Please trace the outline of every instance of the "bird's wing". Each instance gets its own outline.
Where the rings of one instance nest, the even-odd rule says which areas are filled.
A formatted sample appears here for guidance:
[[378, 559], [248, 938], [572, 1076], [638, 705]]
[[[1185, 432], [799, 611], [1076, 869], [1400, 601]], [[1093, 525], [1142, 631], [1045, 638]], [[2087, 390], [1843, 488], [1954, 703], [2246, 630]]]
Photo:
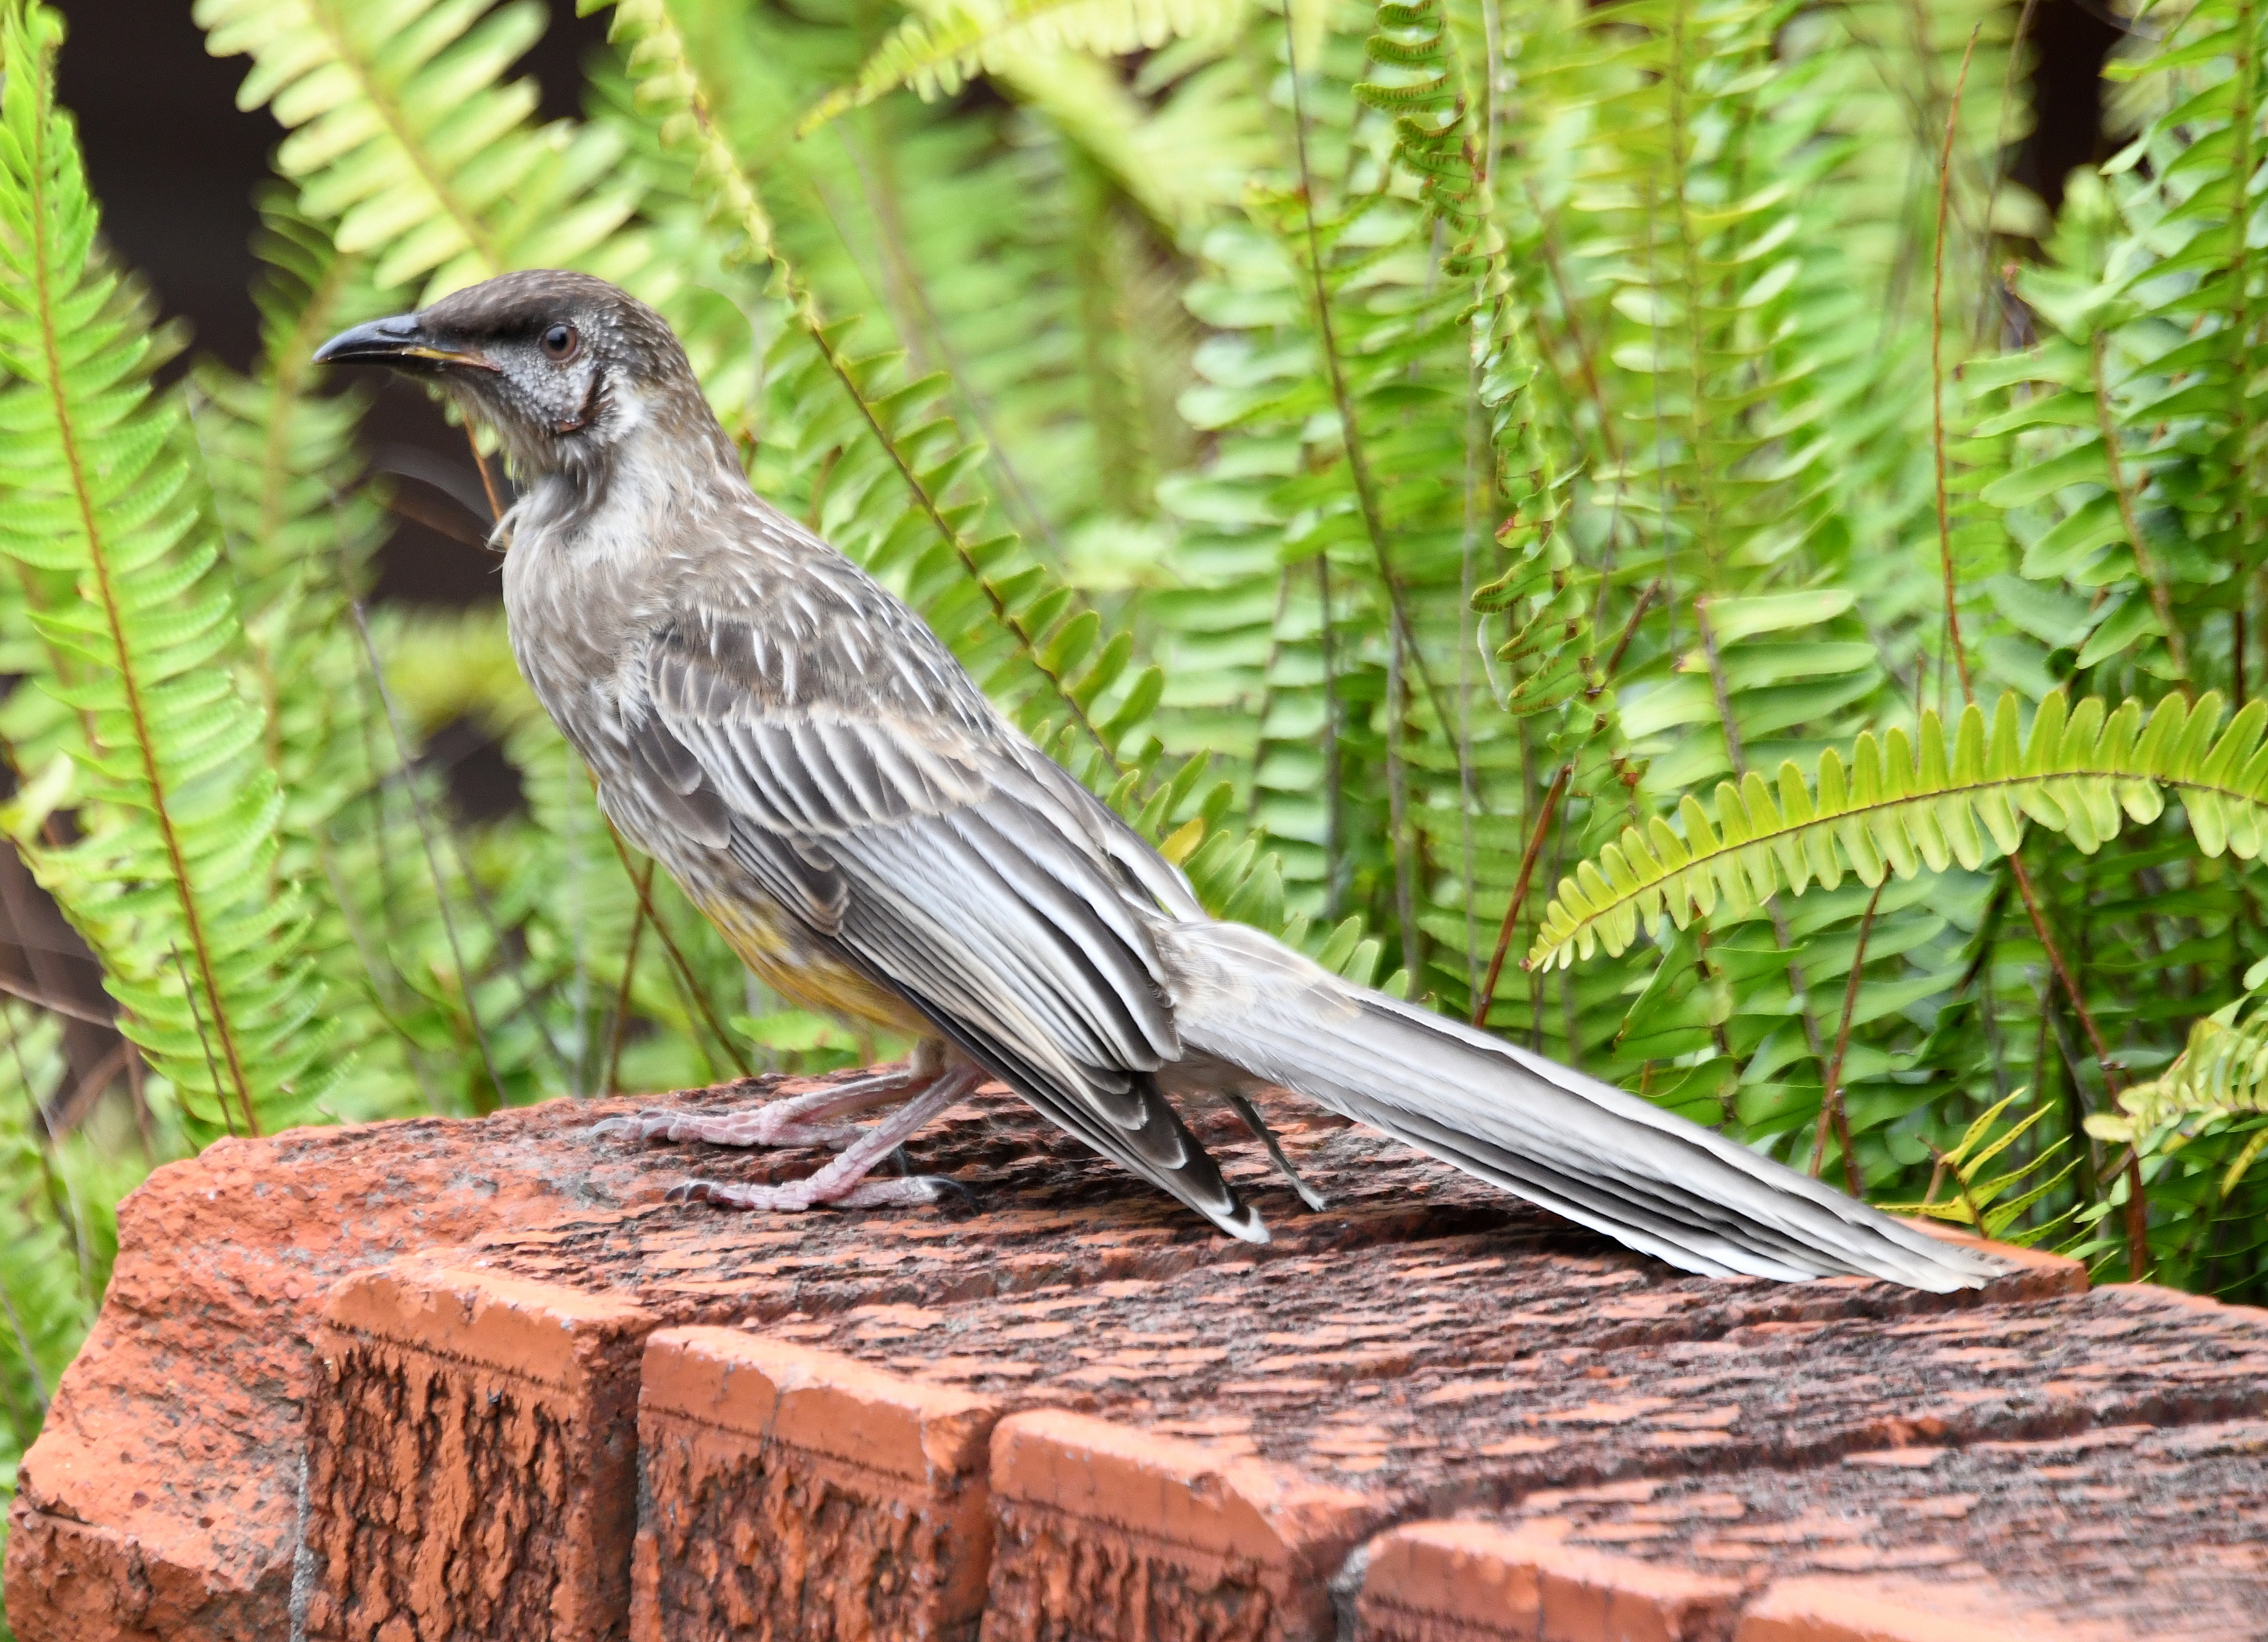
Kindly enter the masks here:
[[1134, 898], [1125, 841], [1103, 824], [1103, 808], [1002, 722], [918, 619], [873, 584], [798, 583], [791, 604], [752, 615], [711, 608], [684, 608], [652, 630], [635, 681], [643, 701], [624, 700], [626, 732], [652, 792], [681, 832], [726, 850], [771, 896], [853, 966], [883, 982], [1058, 1124], [1241, 1237], [1265, 1237], [1151, 1076], [1182, 1050], [1149, 921]]

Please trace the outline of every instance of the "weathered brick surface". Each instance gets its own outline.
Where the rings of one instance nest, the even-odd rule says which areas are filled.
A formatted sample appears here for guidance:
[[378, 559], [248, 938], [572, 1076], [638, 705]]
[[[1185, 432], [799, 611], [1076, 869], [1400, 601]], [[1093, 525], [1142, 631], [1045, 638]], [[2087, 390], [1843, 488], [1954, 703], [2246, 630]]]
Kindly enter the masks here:
[[1332, 1631], [1328, 1582], [1380, 1516], [1379, 1502], [1357, 1492], [1208, 1445], [1057, 1410], [1011, 1417], [994, 1433], [990, 1467], [999, 1533], [982, 1642], [1044, 1642], [1133, 1638], [1174, 1642], [1322, 1642]]
[[802, 1642], [972, 1642], [983, 1606], [991, 1540], [987, 1451], [998, 1405], [958, 1390], [919, 1384], [836, 1355], [731, 1330], [693, 1327], [656, 1334], [646, 1347], [638, 1430], [644, 1501], [637, 1538], [631, 1631], [637, 1642], [697, 1637], [770, 1637]]
[[[911, 1167], [956, 1178], [974, 1202], [937, 1211], [741, 1217], [660, 1197], [687, 1173], [763, 1181], [807, 1172], [814, 1154], [645, 1147], [587, 1133], [606, 1108], [543, 1108], [475, 1126], [386, 1125], [324, 1148], [267, 1142], [269, 1191], [301, 1193], [297, 1215], [379, 1200], [391, 1220], [299, 1257], [278, 1222], [261, 1259], [296, 1266], [306, 1293], [246, 1308], [224, 1329], [192, 1279], [183, 1336], [215, 1348], [216, 1368], [270, 1376], [261, 1436], [193, 1470], [177, 1431], [85, 1493], [83, 1519], [19, 1506], [10, 1592], [30, 1591], [26, 1638], [280, 1635], [300, 1447], [278, 1433], [293, 1413], [313, 1432], [303, 1612], [314, 1636], [597, 1635], [633, 1614], [640, 1638], [932, 1638], [993, 1642], [1295, 1642], [1360, 1624], [1382, 1642], [1622, 1636], [1791, 1642], [1903, 1638], [1959, 1609], [2076, 1639], [2075, 1590], [2140, 1636], [2188, 1635], [2146, 1570], [2206, 1556], [2227, 1610], [2257, 1614], [2244, 1453], [2187, 1457], [2191, 1484], [2235, 1503], [2218, 1520], [2179, 1513], [2163, 1477], [2124, 1585], [2110, 1555], [2050, 1548], [2029, 1564], [2001, 1543], [2054, 1547], [2072, 1506], [1972, 1486], [1971, 1526], [1889, 1508], [1941, 1467], [2056, 1468], [1993, 1445], [2088, 1442], [2121, 1464], [2174, 1464], [2154, 1444], [2268, 1419], [2268, 1317], [2133, 1286], [2090, 1292], [2071, 1263], [2029, 1259], [1984, 1292], [1933, 1298], [1856, 1280], [1797, 1285], [1689, 1278], [1562, 1224], [1380, 1138], [1277, 1104], [1286, 1147], [1333, 1206], [1309, 1215], [1226, 1114], [1196, 1120], [1277, 1233], [1264, 1248], [1232, 1242], [995, 1093], [966, 1102], [908, 1148]], [[619, 1432], [641, 1373], [644, 1490], [635, 1561], [620, 1552], [634, 1493], [593, 1461], [592, 1392], [485, 1338], [512, 1310], [405, 1298], [512, 1292], [535, 1285], [558, 1351], [600, 1351]], [[173, 1410], [158, 1390], [120, 1382], [167, 1344], [165, 1307], [149, 1289], [114, 1332], [138, 1343], [65, 1386], [75, 1418], [50, 1457], [99, 1458], [83, 1433]], [[328, 1358], [349, 1365], [305, 1406], [315, 1294], [418, 1239], [438, 1246], [347, 1292], [391, 1298], [393, 1323], [341, 1322]], [[573, 1543], [585, 1567], [636, 1568], [630, 1602], [560, 1607], [577, 1576], [514, 1583], [516, 1570], [565, 1566]], [[175, 1489], [166, 1522], [196, 1524], [190, 1551], [173, 1550], [125, 1500], [117, 1476]], [[1701, 1505], [1664, 1535], [1643, 1513], [1734, 1494], [1743, 1513], [1719, 1532]], [[1867, 1521], [1855, 1540], [1788, 1528], [1811, 1510]], [[215, 1547], [253, 1548], [227, 1586]], [[722, 1089], [673, 1098], [692, 1107], [749, 1097]]]
[[1020, 1408], [1047, 1404], [1101, 1413], [1350, 1483], [1408, 1513], [1514, 1499], [1526, 1491], [1695, 1468], [1821, 1463], [1851, 1449], [2066, 1432], [2100, 1424], [2208, 1419], [2268, 1410], [2268, 1329], [2258, 1314], [2196, 1307], [2148, 1288], [1920, 1311], [1921, 1298], [1868, 1284], [1779, 1286], [1687, 1280], [1634, 1256], [1550, 1255], [1489, 1233], [1199, 1267], [1162, 1279], [1130, 1278], [930, 1307], [902, 1302], [770, 1322], [766, 1331], [836, 1349], [932, 1382], [963, 1386]]
[[1360, 1568], [1357, 1610], [1360, 1642], [1529, 1642], [1530, 1638], [1615, 1638], [1619, 1642], [1705, 1642], [1728, 1634], [1745, 1592], [1738, 1581], [1668, 1568], [1567, 1543], [1564, 1522], [1526, 1522], [1512, 1528], [1476, 1521], [1432, 1521], [1395, 1529], [1368, 1547]]
[[294, 1579], [294, 1631], [315, 1642], [475, 1642], [477, 1638], [544, 1637], [557, 1642], [610, 1642], [626, 1634], [635, 1502], [639, 1360], [653, 1320], [634, 1306], [486, 1272], [415, 1269], [379, 1270], [347, 1281], [328, 1306], [316, 1344], [320, 1364], [309, 1408], [304, 1537]]
[[1815, 1576], [1785, 1580], [1766, 1589], [1744, 1608], [1732, 1642], [2117, 1642], [2134, 1634], [2115, 1624], [2071, 1621], [2029, 1609], [2011, 1594], [1984, 1580], [1951, 1585], [1895, 1577]]
[[302, 1432], [316, 1314], [334, 1281], [407, 1252], [448, 1244], [579, 1205], [617, 1206], [656, 1200], [670, 1182], [646, 1160], [586, 1141], [589, 1123], [632, 1104], [561, 1101], [471, 1122], [431, 1119], [219, 1142], [196, 1159], [163, 1167], [121, 1204], [119, 1256], [97, 1325], [56, 1393], [40, 1439], [24, 1459], [11, 1517], [6, 1579], [8, 1618], [20, 1637], [89, 1642], [164, 1636], [257, 1642], [282, 1634], [290, 1587]]
[[[1606, 1556], [1658, 1576], [1727, 1581], [1742, 1593], [1740, 1642], [1833, 1642], [1845, 1636], [1948, 1638], [2007, 1634], [2075, 1642], [2090, 1635], [2242, 1639], [2268, 1634], [2268, 1420], [2175, 1426], [2099, 1426], [2067, 1436], [1853, 1453], [1833, 1464], [1798, 1469], [1747, 1469], [1630, 1479], [1587, 1488], [1538, 1491], [1484, 1520], [1406, 1529], [1418, 1544], [1525, 1543], [1584, 1557]], [[1414, 1607], [1425, 1573], [1389, 1535], [1372, 1549], [1362, 1598], [1372, 1642], [1403, 1638], [1387, 1616]], [[1410, 1631], [1413, 1642], [1491, 1642], [1484, 1627]]]

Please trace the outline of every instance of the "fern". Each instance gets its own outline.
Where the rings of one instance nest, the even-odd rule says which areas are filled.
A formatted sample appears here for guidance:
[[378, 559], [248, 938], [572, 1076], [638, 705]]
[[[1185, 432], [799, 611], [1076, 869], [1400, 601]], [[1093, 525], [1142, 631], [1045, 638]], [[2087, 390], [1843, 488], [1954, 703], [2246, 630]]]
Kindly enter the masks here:
[[315, 221], [332, 223], [338, 251], [374, 255], [371, 278], [381, 289], [419, 280], [433, 294], [513, 268], [577, 265], [622, 279], [639, 261], [637, 243], [616, 234], [637, 207], [637, 179], [620, 173], [620, 141], [604, 127], [531, 124], [539, 93], [532, 80], [503, 81], [502, 75], [541, 32], [542, 7], [519, 0], [496, 6], [431, 0], [199, 0], [193, 11], [214, 55], [249, 55], [254, 61], [237, 98], [239, 108], [268, 107], [291, 133], [276, 156], [279, 171], [300, 185], [299, 210]]
[[[2041, 1227], [2024, 1233], [2013, 1232], [2026, 1212], [2054, 1191], [2076, 1167], [2075, 1160], [2053, 1174], [2046, 1172], [2055, 1160], [2055, 1146], [1997, 1174], [1987, 1174], [1985, 1166], [2006, 1153], [2050, 1115], [2043, 1107], [2001, 1129], [2000, 1125], [2009, 1108], [2023, 1097], [2019, 1091], [1981, 1113], [1953, 1146], [1936, 1155], [1932, 1196], [1918, 1203], [1882, 1205], [1891, 1211], [1964, 1226], [1984, 1236], [2031, 1244], [2043, 1240], [2053, 1228]], [[1950, 1174], [1950, 1195], [1940, 1199], [1934, 1193], [1940, 1178]]]
[[2233, 1005], [2193, 1026], [2183, 1050], [2160, 1077], [2130, 1088], [2119, 1099], [2126, 1117], [2101, 1119], [2090, 1129], [2099, 1138], [2128, 1141], [2167, 1123], [2268, 1112], [2268, 1041], [2257, 1024], [2237, 1022], [2239, 1005]]
[[[1015, 673], [1036, 675], [1039, 715], [1057, 715], [1117, 773], [1119, 746], [1134, 725], [1097, 720], [1091, 710], [1123, 672], [1128, 652], [1096, 643], [1101, 623], [1065, 586], [1047, 586], [1046, 572], [1005, 533], [978, 534], [990, 509], [967, 480], [979, 456], [936, 411], [941, 383], [905, 379], [898, 359], [851, 357], [843, 348], [844, 331], [828, 324], [807, 283], [783, 251], [752, 180], [715, 131], [698, 74], [664, 0], [630, 0], [615, 7], [614, 31], [632, 41], [629, 58], [648, 105], [659, 108], [664, 140], [687, 145], [694, 156], [694, 181], [711, 209], [743, 236], [747, 254], [773, 268], [792, 326], [816, 367], [835, 378], [868, 436], [913, 503], [915, 512], [881, 545], [885, 557], [868, 555], [870, 570], [907, 569], [932, 620], [996, 696], [1010, 688]], [[948, 599], [939, 584], [949, 577], [965, 596]]]
[[1241, 0], [942, 0], [925, 15], [908, 18], [873, 51], [852, 83], [829, 94], [800, 123], [801, 135], [901, 87], [912, 87], [926, 99], [952, 95], [979, 70], [995, 72], [1028, 54], [1075, 50], [1119, 54], [1160, 48], [1171, 40], [1191, 37], [1221, 39], [1236, 28], [1243, 9]]
[[1972, 703], [1961, 716], [1950, 747], [1940, 718], [1926, 712], [1914, 736], [1892, 727], [1879, 744], [1871, 733], [1859, 738], [1848, 767], [1831, 748], [1810, 784], [1792, 761], [1781, 764], [1777, 792], [1757, 774], [1717, 789], [1714, 817], [1690, 796], [1680, 807], [1683, 838], [1658, 818], [1643, 833], [1634, 828], [1560, 885], [1528, 962], [1565, 965], [1603, 945], [1611, 954], [1626, 950], [1642, 924], [1667, 912], [1679, 929], [1719, 908], [1736, 917], [1784, 887], [1798, 895], [1815, 881], [1831, 890], [1847, 869], [1868, 886], [1958, 865], [1974, 871], [1994, 851], [2014, 854], [2030, 821], [2068, 836], [2086, 853], [2117, 834], [2125, 821], [2155, 821], [2169, 792], [2183, 799], [2199, 852], [2251, 859], [2268, 839], [2268, 758], [2260, 755], [2268, 703], [2253, 702], [2217, 735], [2222, 703], [2210, 692], [2192, 706], [2171, 696], [2148, 713], [2132, 698], [2110, 712], [2093, 696], [2067, 714], [2061, 695], [2051, 695], [2023, 736], [2014, 695], [2003, 696], [1988, 732], [1983, 711]]
[[306, 1108], [332, 1075], [319, 1021], [321, 988], [304, 955], [305, 911], [268, 883], [284, 799], [276, 772], [260, 759], [266, 716], [239, 695], [227, 665], [242, 641], [232, 590], [220, 575], [179, 398], [151, 392], [148, 340], [138, 301], [94, 253], [97, 221], [70, 120], [51, 101], [59, 23], [44, 9], [11, 7], [4, 20], [7, 71], [0, 107], [9, 142], [0, 158], [0, 350], [21, 386], [6, 396], [11, 443], [0, 548], [26, 570], [30, 618], [53, 657], [39, 683], [77, 712], [85, 736], [72, 794], [84, 838], [70, 845], [27, 842], [41, 817], [19, 815], [15, 832], [38, 874], [103, 961], [125, 1032], [148, 1053], [200, 1124], [258, 1130]]
[[[631, 0], [579, 121], [542, 125], [512, 63], [541, 26], [527, 0], [200, 0], [213, 49], [252, 60], [241, 98], [284, 122], [269, 360], [247, 380], [200, 365], [159, 445], [187, 458], [180, 555], [213, 547], [240, 621], [202, 665], [259, 723], [239, 768], [282, 793], [258, 894], [327, 983], [325, 1018], [357, 1057], [326, 1110], [450, 1109], [884, 1051], [753, 992], [706, 924], [600, 828], [584, 774], [525, 695], [492, 617], [355, 612], [382, 498], [354, 453], [357, 413], [306, 372], [314, 332], [507, 268], [561, 261], [615, 276], [665, 311], [757, 485], [914, 602], [1015, 719], [1183, 865], [1211, 908], [1279, 931], [1336, 968], [1403, 989], [1889, 1198], [2214, 1288], [2258, 1290], [2257, 1053], [2242, 979], [2258, 959], [2259, 731], [2258, 688], [2263, 271], [2240, 226], [2261, 166], [2258, 7], [2202, 0], [2116, 65], [2131, 145], [2050, 222], [1995, 171], [2023, 124], [1992, 0], [1636, 0], [1237, 5], [1231, 0], [932, 0], [889, 17], [713, 0]], [[40, 615], [80, 607], [74, 573], [31, 564], [0, 580], [0, 671], [63, 684], [0, 701], [20, 836], [110, 825], [125, 767], [90, 743], [81, 637]], [[440, 762], [477, 733], [502, 745], [527, 803], [479, 827], [452, 813]], [[106, 313], [151, 371], [177, 340], [122, 299]], [[0, 394], [0, 444], [38, 409], [20, 380]], [[2012, 232], [2049, 253], [1999, 288]]]

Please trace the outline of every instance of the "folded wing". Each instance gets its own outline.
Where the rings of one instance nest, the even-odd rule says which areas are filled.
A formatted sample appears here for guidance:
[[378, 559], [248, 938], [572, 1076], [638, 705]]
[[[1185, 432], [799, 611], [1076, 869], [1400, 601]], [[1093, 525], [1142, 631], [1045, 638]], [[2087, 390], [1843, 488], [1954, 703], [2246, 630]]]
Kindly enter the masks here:
[[[897, 602], [867, 584], [799, 589], [803, 616], [858, 632], [856, 648], [823, 631], [787, 645], [734, 612], [682, 610], [654, 630], [644, 650], [639, 703], [623, 703], [632, 753], [664, 793], [673, 825], [732, 856], [767, 894], [856, 968], [884, 983], [1054, 1122], [1240, 1237], [1263, 1241], [1266, 1233], [1159, 1090], [1153, 1071], [1182, 1053], [1149, 922], [1137, 908], [1106, 812], [996, 718], [957, 668], [929, 659], [936, 640]], [[854, 673], [811, 662], [847, 653], [871, 659]], [[896, 628], [903, 644], [877, 644]]]

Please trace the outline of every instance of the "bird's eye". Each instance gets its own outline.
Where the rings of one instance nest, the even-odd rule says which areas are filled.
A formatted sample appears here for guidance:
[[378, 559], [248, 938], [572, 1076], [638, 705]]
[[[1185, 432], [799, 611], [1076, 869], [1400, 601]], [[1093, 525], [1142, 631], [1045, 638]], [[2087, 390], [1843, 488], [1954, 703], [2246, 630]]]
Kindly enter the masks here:
[[546, 356], [555, 361], [563, 362], [573, 357], [579, 344], [578, 334], [572, 325], [559, 323], [550, 327], [541, 336], [540, 344]]

